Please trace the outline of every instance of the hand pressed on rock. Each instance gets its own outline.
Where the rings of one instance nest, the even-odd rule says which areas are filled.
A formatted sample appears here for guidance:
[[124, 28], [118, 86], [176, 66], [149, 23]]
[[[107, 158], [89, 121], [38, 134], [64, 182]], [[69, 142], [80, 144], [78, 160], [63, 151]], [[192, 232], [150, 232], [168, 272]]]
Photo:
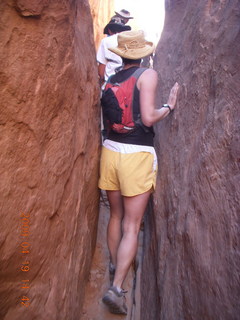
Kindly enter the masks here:
[[171, 109], [173, 110], [175, 107], [175, 103], [176, 105], [178, 91], [180, 87], [178, 83], [176, 82], [172, 88], [169, 95], [168, 102], [167, 102]]

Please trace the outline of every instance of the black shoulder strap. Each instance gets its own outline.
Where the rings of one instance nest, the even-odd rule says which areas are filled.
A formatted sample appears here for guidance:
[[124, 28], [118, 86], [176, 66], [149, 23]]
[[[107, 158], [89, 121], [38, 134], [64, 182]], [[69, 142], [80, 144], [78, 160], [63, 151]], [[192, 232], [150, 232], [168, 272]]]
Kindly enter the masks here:
[[[121, 83], [126, 81], [133, 76], [134, 76], [137, 80], [143, 72], [149, 68], [142, 68], [140, 67], [136, 69], [132, 74], [127, 77], [129, 78], [127, 78], [123, 81], [119, 83]], [[113, 81], [112, 83], [112, 77], [116, 75], [114, 74], [112, 75], [108, 78], [107, 83], [115, 84], [114, 83]]]
[[138, 79], [143, 72], [149, 68], [143, 68], [139, 67], [136, 71], [135, 69], [135, 72], [131, 75], [137, 78]]
[[111, 80], [111, 78], [116, 74], [114, 74], [110, 76], [109, 77], [106, 83], [107, 84], [108, 83], [112, 83]]

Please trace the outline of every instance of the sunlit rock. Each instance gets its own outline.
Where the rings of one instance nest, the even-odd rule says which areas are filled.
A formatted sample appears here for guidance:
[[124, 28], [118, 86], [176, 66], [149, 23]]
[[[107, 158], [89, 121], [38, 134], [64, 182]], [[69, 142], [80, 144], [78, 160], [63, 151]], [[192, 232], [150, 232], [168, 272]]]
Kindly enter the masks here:
[[0, 318], [6, 320], [53, 320], [66, 320], [77, 319], [82, 307], [84, 292], [96, 238], [99, 194], [97, 186], [100, 138], [99, 131], [99, 93], [93, 35], [92, 21], [88, 1], [57, 1], [17, 0], [15, 1], [1, 1], [0, 8], [1, 15], [0, 82], [1, 101], [0, 118], [0, 168], [1, 172], [0, 187], [1, 219], [0, 248], [1, 281], [0, 300]]
[[96, 49], [98, 49], [100, 42], [106, 35], [103, 34], [103, 30], [105, 26], [109, 21], [111, 17], [115, 14], [114, 11], [114, 0], [89, 0], [89, 3], [91, 8], [91, 12], [93, 20], [94, 30], [94, 40]]

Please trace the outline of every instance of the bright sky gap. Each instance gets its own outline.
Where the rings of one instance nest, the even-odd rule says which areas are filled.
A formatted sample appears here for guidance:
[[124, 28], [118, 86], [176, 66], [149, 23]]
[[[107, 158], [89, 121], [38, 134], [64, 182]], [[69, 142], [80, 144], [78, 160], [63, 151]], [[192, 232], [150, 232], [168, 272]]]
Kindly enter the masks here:
[[144, 31], [147, 40], [152, 41], [156, 44], [159, 41], [164, 22], [165, 13], [164, 4], [165, 0], [115, 0], [115, 10], [119, 10], [124, 9], [128, 10], [135, 19], [129, 20], [129, 24], [133, 30], [139, 29]]

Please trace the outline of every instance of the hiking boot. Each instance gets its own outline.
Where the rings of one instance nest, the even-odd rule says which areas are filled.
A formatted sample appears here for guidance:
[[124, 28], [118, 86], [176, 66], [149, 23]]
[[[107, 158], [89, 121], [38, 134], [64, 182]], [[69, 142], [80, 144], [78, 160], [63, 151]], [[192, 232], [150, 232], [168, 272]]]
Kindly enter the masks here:
[[107, 292], [104, 296], [102, 300], [104, 304], [108, 306], [110, 312], [114, 314], [122, 314], [127, 315], [127, 311], [126, 300], [124, 293], [127, 293], [123, 291], [123, 290], [119, 293], [116, 287], [113, 286], [109, 288]]
[[112, 286], [115, 274], [115, 267], [110, 261], [109, 266], [109, 273], [110, 285]]

